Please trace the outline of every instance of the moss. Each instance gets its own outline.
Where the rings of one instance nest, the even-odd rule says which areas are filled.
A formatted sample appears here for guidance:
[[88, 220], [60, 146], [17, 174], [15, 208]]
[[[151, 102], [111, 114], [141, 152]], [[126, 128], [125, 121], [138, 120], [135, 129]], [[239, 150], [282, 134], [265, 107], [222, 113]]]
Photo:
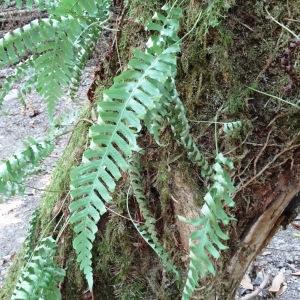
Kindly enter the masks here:
[[158, 0], [150, 0], [146, 1], [134, 0], [129, 0], [127, 1], [129, 5], [128, 14], [131, 19], [132, 17], [134, 21], [145, 25], [151, 18], [152, 17], [154, 12], [162, 6], [164, 1]]
[[[55, 221], [53, 218], [56, 208], [58, 208], [62, 205], [61, 202], [65, 197], [69, 188], [69, 183], [70, 181], [69, 174], [72, 167], [77, 164], [80, 159], [84, 146], [86, 143], [87, 132], [90, 124], [82, 120], [90, 117], [90, 108], [84, 108], [77, 125], [75, 128], [69, 143], [64, 152], [61, 158], [58, 162], [49, 185], [48, 190], [43, 197], [39, 209], [39, 213], [37, 225], [35, 229], [36, 235], [36, 244], [42, 235], [44, 236], [52, 232]], [[17, 255], [16, 259], [15, 259], [6, 279], [5, 284], [0, 293], [0, 299], [9, 299], [11, 296], [18, 278], [21, 270], [24, 264], [24, 251], [22, 250]], [[59, 192], [52, 192], [57, 191]]]

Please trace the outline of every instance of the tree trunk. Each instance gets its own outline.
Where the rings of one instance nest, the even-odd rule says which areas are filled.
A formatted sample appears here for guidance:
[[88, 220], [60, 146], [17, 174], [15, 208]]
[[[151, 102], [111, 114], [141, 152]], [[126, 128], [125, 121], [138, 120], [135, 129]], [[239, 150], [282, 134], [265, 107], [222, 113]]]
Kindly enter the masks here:
[[[287, 99], [292, 102], [299, 98], [298, 82], [283, 67], [280, 57], [290, 49], [291, 38], [288, 32], [269, 19], [262, 1], [239, 0], [230, 2], [230, 10], [222, 10], [219, 24], [212, 29], [213, 20], [203, 19], [183, 42], [182, 53], [178, 61], [179, 68], [177, 86], [188, 113], [194, 138], [212, 163], [215, 152], [215, 139], [218, 143], [219, 150], [233, 159], [235, 166], [233, 176], [237, 189], [235, 196], [236, 208], [231, 211], [237, 220], [230, 227], [229, 249], [216, 264], [218, 269], [217, 279], [209, 279], [197, 295], [198, 299], [216, 298], [232, 300], [243, 276], [250, 264], [266, 245], [282, 224], [288, 224], [299, 206], [300, 176], [299, 110], [277, 100], [271, 100], [268, 96], [246, 89], [255, 83], [257, 89]], [[125, 203], [129, 180], [124, 176], [109, 212], [100, 222], [99, 230], [93, 251], [94, 255], [95, 299], [179, 299], [182, 288], [177, 286], [165, 273], [156, 257], [143, 241], [127, 218]], [[162, 242], [172, 255], [175, 262], [185, 270], [188, 259], [188, 237], [194, 228], [178, 221], [177, 214], [188, 218], [197, 216], [207, 189], [196, 168], [189, 163], [182, 148], [174, 142], [170, 131], [168, 127], [161, 136], [166, 147], [157, 147], [149, 135], [142, 136], [141, 143], [146, 151], [143, 162], [146, 192], [157, 222], [156, 227]], [[112, 81], [112, 77], [126, 64], [133, 47], [144, 45], [146, 34], [140, 21], [145, 20], [166, 1], [143, 1], [131, 0], [125, 9], [120, 2], [116, 23], [120, 32], [110, 38], [111, 44], [95, 77], [98, 93]], [[90, 295], [86, 291], [86, 285], [77, 266], [71, 244], [72, 232], [70, 228], [65, 234], [59, 247], [59, 260], [62, 266], [67, 267], [67, 278], [62, 287], [63, 299], [89, 299]], [[283, 4], [281, 0], [272, 0], [267, 3], [268, 12], [281, 22], [299, 18], [298, 0], [291, 0]], [[193, 27], [200, 11], [207, 1], [185, 1], [182, 35]], [[227, 122], [241, 120], [245, 126], [230, 136], [225, 135], [219, 126], [216, 131], [213, 121]], [[69, 147], [63, 158], [69, 162], [68, 166], [79, 163], [79, 157], [86, 140], [82, 140], [76, 147]], [[40, 232], [53, 214], [48, 211], [41, 221]], [[290, 29], [299, 32], [300, 23], [288, 21]], [[59, 176], [64, 183], [68, 182], [69, 167], [64, 169], [64, 176]], [[137, 220], [140, 216], [132, 198], [130, 204]], [[6, 286], [6, 298], [13, 286], [13, 278]], [[73, 134], [70, 145], [77, 143], [78, 135]], [[57, 205], [52, 202], [46, 207], [53, 210]], [[55, 190], [55, 178], [48, 190]], [[291, 54], [289, 63], [293, 66], [295, 58]], [[63, 190], [60, 200], [65, 197], [67, 190]], [[66, 207], [63, 212], [67, 217], [68, 211]], [[95, 95], [95, 85], [90, 95]], [[63, 170], [59, 166], [56, 173]]]

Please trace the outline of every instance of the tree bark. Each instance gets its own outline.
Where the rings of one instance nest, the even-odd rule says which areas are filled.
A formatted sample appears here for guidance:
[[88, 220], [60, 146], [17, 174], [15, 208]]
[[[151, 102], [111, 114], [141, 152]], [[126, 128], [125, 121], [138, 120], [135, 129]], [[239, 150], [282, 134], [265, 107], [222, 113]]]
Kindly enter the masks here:
[[[246, 89], [255, 82], [259, 89], [277, 95], [281, 94], [287, 75], [277, 60], [288, 46], [290, 38], [289, 34], [267, 19], [261, 1], [241, 0], [232, 3], [229, 11], [222, 11], [226, 18], [221, 19], [219, 27], [212, 28], [205, 34], [208, 24], [199, 23], [194, 31], [184, 40], [182, 53], [178, 61], [178, 71], [177, 86], [192, 124], [191, 129], [195, 139], [212, 163], [217, 139], [219, 150], [234, 160], [236, 170], [232, 175], [238, 190], [235, 196], [236, 208], [230, 212], [238, 219], [230, 228], [229, 248], [217, 263], [218, 278], [209, 280], [195, 298], [208, 300], [217, 296], [221, 299], [232, 300], [243, 276], [250, 264], [270, 240], [281, 225], [290, 221], [291, 212], [296, 211], [300, 199], [295, 197], [300, 190], [299, 121], [299, 112], [279, 102], [273, 102], [267, 97]], [[135, 231], [128, 219], [124, 203], [128, 181], [125, 175], [115, 196], [115, 204], [98, 225], [99, 231], [94, 248], [94, 274], [96, 282], [95, 299], [128, 299], [156, 299], [179, 299], [181, 290], [169, 281], [155, 256]], [[143, 161], [147, 195], [157, 222], [156, 226], [162, 243], [168, 248], [178, 266], [187, 267], [188, 239], [193, 228], [178, 221], [177, 214], [190, 218], [198, 215], [207, 189], [196, 168], [189, 163], [182, 149], [174, 141], [168, 128], [161, 135], [168, 147], [158, 148], [147, 134], [140, 139], [147, 150]], [[143, 46], [145, 41], [145, 30], [137, 20], [152, 14], [164, 1], [151, 1], [144, 3], [131, 0], [120, 25], [118, 17], [116, 23], [120, 33], [111, 39], [112, 44], [95, 77], [99, 91], [111, 82], [113, 77], [127, 61], [133, 46]], [[72, 234], [70, 229], [59, 246], [60, 259], [68, 268], [66, 281], [62, 286], [63, 299], [89, 299], [93, 296], [86, 292], [86, 286], [76, 264], [71, 244]], [[272, 0], [268, 7], [270, 12], [275, 14], [280, 6], [280, 20], [297, 18], [297, 0], [290, 0], [288, 6], [280, 0]], [[197, 13], [206, 5], [200, 1], [191, 0], [184, 6], [185, 18], [182, 25], [182, 34], [189, 31], [197, 18]], [[221, 122], [243, 120], [245, 127], [233, 136], [225, 136], [220, 128], [216, 129], [211, 122], [216, 120]], [[139, 220], [140, 214], [130, 198], [135, 218]], [[283, 95], [294, 101], [299, 95], [297, 88], [292, 95]], [[290, 25], [296, 30], [300, 27], [296, 22]], [[75, 148], [73, 155], [81, 151]], [[73, 165], [80, 163], [78, 158]], [[93, 89], [93, 99], [95, 92], [95, 83]], [[270, 43], [267, 48], [264, 41]], [[54, 189], [50, 184], [49, 190]]]

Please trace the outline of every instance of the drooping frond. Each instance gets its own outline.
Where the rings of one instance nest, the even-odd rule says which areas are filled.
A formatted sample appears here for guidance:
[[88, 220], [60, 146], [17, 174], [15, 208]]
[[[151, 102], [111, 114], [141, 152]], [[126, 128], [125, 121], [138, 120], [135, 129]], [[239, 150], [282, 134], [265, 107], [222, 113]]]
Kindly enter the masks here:
[[[107, 20], [109, 11], [110, 0], [80, 0], [76, 1], [60, 1], [49, 9], [49, 17], [35, 20], [24, 26], [6, 34], [0, 41], [0, 67], [21, 62], [28, 55], [32, 56], [31, 62], [32, 76], [37, 77], [34, 86], [44, 99], [48, 105], [49, 111], [52, 112], [58, 99], [61, 97], [74, 81], [78, 81], [78, 76], [80, 76], [88, 57], [85, 53], [92, 50], [91, 44], [96, 41], [100, 34], [102, 24]], [[32, 1], [29, 3], [38, 4], [46, 3], [46, 1]]]
[[235, 189], [230, 178], [225, 169], [226, 168], [233, 169], [233, 163], [221, 154], [219, 154], [213, 167], [214, 172], [212, 176], [213, 184], [207, 193], [204, 198], [204, 204], [201, 210], [201, 216], [191, 221], [180, 218], [184, 221], [198, 227], [190, 236], [190, 261], [188, 273], [182, 299], [186, 300], [190, 299], [198, 284], [200, 279], [205, 277], [210, 273], [215, 275], [215, 268], [213, 264], [212, 258], [217, 259], [220, 257], [220, 252], [227, 248], [223, 243], [223, 241], [228, 239], [228, 236], [221, 227], [221, 225], [226, 226], [232, 219], [225, 210], [226, 207], [233, 207], [235, 204], [232, 198], [232, 195]]
[[46, 140], [42, 142], [39, 142], [33, 139], [29, 139], [25, 144], [25, 149], [20, 153], [13, 156], [9, 160], [3, 161], [0, 165], [0, 194], [10, 195], [14, 195], [18, 193], [22, 193], [24, 191], [24, 187], [23, 182], [26, 174], [30, 170], [35, 166], [42, 160], [46, 158], [52, 151], [54, 147], [54, 144], [52, 140]]
[[[146, 113], [153, 108], [155, 102], [163, 98], [159, 88], [176, 69], [176, 55], [180, 49], [178, 43], [166, 48], [152, 43], [145, 53], [139, 50], [134, 51], [133, 57], [128, 64], [129, 68], [120, 75], [115, 78], [113, 86], [103, 93], [103, 98], [98, 105], [98, 124], [91, 127], [90, 133], [91, 141], [90, 148], [84, 152], [82, 164], [73, 170], [71, 177], [71, 194], [73, 201], [70, 206], [71, 214], [71, 223], [74, 224], [75, 237], [73, 244], [77, 254], [77, 259], [86, 277], [90, 290], [93, 286], [92, 269], [92, 257], [91, 250], [97, 229], [96, 225], [100, 218], [106, 211], [105, 204], [111, 202], [111, 195], [115, 189], [117, 181], [121, 178], [121, 173], [128, 169], [127, 158], [131, 156], [133, 151], [137, 151], [138, 147], [136, 142], [137, 134], [141, 129], [141, 122], [145, 117]], [[177, 35], [168, 30], [168, 36]]]
[[162, 262], [167, 271], [174, 273], [178, 280], [179, 277], [179, 273], [173, 263], [169, 253], [167, 251], [161, 244], [158, 239], [155, 227], [156, 222], [151, 213], [148, 207], [148, 202], [144, 193], [144, 188], [142, 182], [142, 177], [140, 171], [141, 168], [139, 158], [134, 155], [130, 162], [129, 172], [134, 195], [137, 202], [140, 210], [144, 219], [145, 220], [143, 224], [138, 224], [133, 221], [134, 225], [140, 234], [147, 243], [156, 253]]
[[36, 209], [31, 218], [26, 238], [24, 242], [24, 248], [25, 252], [24, 257], [24, 261], [29, 261], [30, 257], [31, 257], [34, 250], [35, 232], [38, 220], [39, 215], [39, 211], [40, 210]]
[[25, 266], [22, 270], [20, 278], [13, 293], [12, 300], [48, 300], [50, 299], [57, 300], [61, 299], [60, 291], [58, 286], [65, 276], [65, 271], [57, 266], [54, 261], [54, 258], [56, 250], [56, 245], [55, 240], [51, 237], [47, 237], [42, 240], [40, 246], [33, 251], [30, 261]]
[[97, 23], [90, 27], [90, 28], [84, 38], [84, 40], [80, 39], [79, 40], [76, 47], [77, 54], [76, 59], [75, 57], [76, 62], [74, 65], [73, 71], [71, 75], [70, 85], [69, 89], [71, 98], [74, 99], [78, 90], [79, 87], [82, 74], [87, 61], [88, 61], [90, 55], [94, 49], [97, 41], [97, 37], [99, 36], [99, 32], [101, 29], [101, 24]]
[[180, 142], [187, 152], [188, 157], [191, 161], [193, 163], [200, 167], [202, 176], [207, 177], [212, 174], [212, 169], [210, 165], [207, 161], [205, 157], [199, 149], [194, 140], [190, 132], [190, 128], [188, 120], [186, 114], [185, 108], [179, 97], [174, 80], [171, 80], [167, 86], [168, 92], [166, 92], [169, 101], [163, 102], [167, 105], [168, 115], [168, 120], [170, 124], [175, 137]]

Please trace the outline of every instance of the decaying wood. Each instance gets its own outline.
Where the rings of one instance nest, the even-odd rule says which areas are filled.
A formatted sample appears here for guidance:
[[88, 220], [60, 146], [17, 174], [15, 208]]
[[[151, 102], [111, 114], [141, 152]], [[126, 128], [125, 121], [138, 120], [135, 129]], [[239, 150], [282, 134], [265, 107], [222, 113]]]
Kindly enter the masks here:
[[284, 214], [286, 209], [300, 190], [300, 170], [298, 170], [297, 174], [291, 178], [293, 172], [289, 169], [283, 173], [278, 175], [278, 178], [274, 178], [274, 182], [276, 182], [276, 186], [266, 195], [261, 195], [261, 201], [267, 201], [271, 204], [267, 208], [254, 222], [240, 243], [237, 251], [227, 264], [226, 273], [225, 288], [224, 288], [226, 296], [224, 299], [229, 300], [234, 299], [234, 294], [250, 264], [268, 243], [283, 222], [285, 218]]
[[[199, 206], [195, 204], [198, 196], [197, 190], [192, 182], [188, 180], [182, 172], [176, 170], [174, 173], [174, 179], [172, 189], [172, 198], [174, 205], [175, 215], [179, 216], [183, 216], [188, 219], [192, 219], [200, 215], [198, 213], [199, 211]], [[182, 222], [178, 220], [177, 223], [177, 227], [180, 235], [182, 247], [187, 251], [189, 250], [189, 237], [191, 232], [194, 231], [194, 227], [191, 225]]]

